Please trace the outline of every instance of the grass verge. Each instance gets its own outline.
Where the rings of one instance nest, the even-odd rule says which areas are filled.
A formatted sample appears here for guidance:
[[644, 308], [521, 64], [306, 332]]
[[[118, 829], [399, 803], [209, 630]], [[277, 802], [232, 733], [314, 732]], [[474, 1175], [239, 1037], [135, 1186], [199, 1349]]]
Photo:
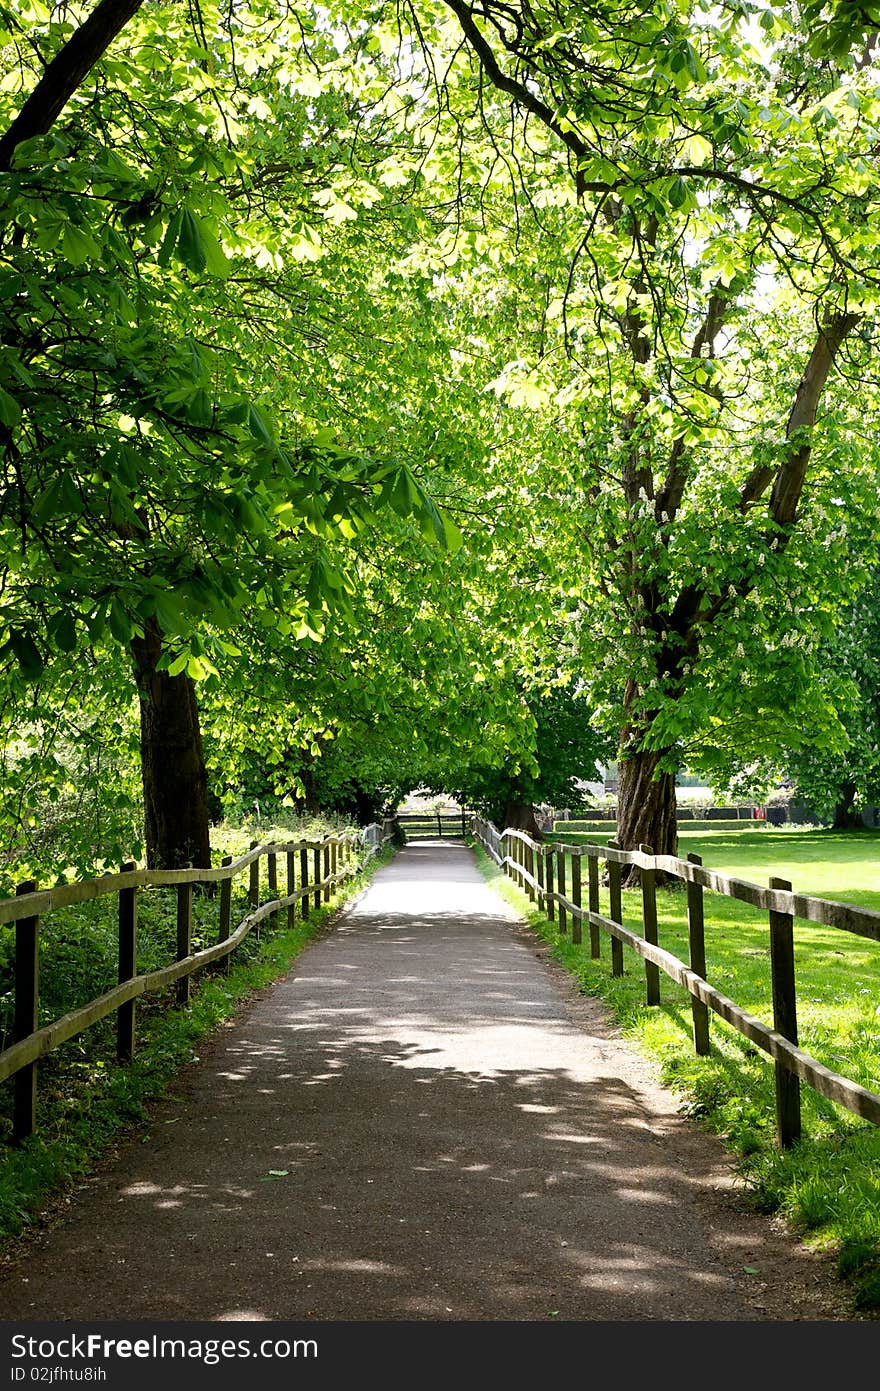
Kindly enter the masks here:
[[319, 908], [293, 925], [249, 935], [229, 960], [228, 974], [209, 967], [193, 978], [190, 1004], [184, 1008], [173, 1007], [173, 995], [146, 997], [138, 1009], [137, 1050], [129, 1065], [115, 1063], [112, 1022], [107, 1019], [39, 1063], [38, 1132], [19, 1146], [5, 1145], [0, 1153], [0, 1248], [7, 1247], [44, 1213], [64, 1201], [72, 1184], [89, 1173], [125, 1134], [148, 1120], [150, 1104], [163, 1098], [182, 1067], [198, 1060], [197, 1047], [219, 1025], [239, 1012], [253, 995], [283, 975], [308, 943], [364, 888], [377, 868], [391, 859], [395, 851], [388, 846]]
[[[623, 977], [611, 976], [609, 939], [603, 934], [600, 959], [592, 958], [588, 931], [578, 946], [543, 915], [477, 845], [477, 861], [485, 877], [545, 941], [585, 994], [603, 999], [615, 1014], [624, 1036], [657, 1066], [659, 1078], [677, 1094], [683, 1112], [721, 1137], [733, 1156], [748, 1199], [760, 1210], [781, 1215], [806, 1245], [836, 1252], [838, 1271], [861, 1314], [880, 1314], [880, 1129], [802, 1086], [803, 1139], [782, 1152], [776, 1144], [774, 1072], [770, 1058], [714, 1014], [710, 1015], [711, 1054], [700, 1059], [693, 1054], [690, 995], [661, 974], [661, 1006], [645, 1006], [643, 962], [625, 950]], [[798, 924], [796, 948], [800, 1046], [830, 1068], [880, 1092], [880, 945], [811, 924]], [[762, 915], [728, 899], [706, 894], [707, 976], [712, 983], [750, 1012], [772, 1024], [767, 923]], [[814, 833], [806, 835], [801, 857], [807, 883], [795, 883], [795, 888], [858, 901], [856, 859], [876, 861], [876, 837], [862, 837], [845, 855], [836, 844], [827, 847], [831, 860], [846, 861], [849, 893], [828, 893], [829, 870], [818, 858]], [[659, 943], [684, 961], [688, 959], [685, 894], [661, 889], [658, 893]], [[769, 871], [795, 878], [799, 846], [789, 832], [770, 860], [769, 832], [761, 831], [760, 858]], [[624, 922], [631, 930], [640, 930], [642, 901], [637, 890], [623, 892]], [[723, 864], [720, 850], [706, 864], [760, 882], [760, 875], [743, 874], [743, 864]], [[737, 854], [745, 858], [749, 849], [736, 834]], [[599, 912], [608, 915], [607, 892], [603, 887]]]

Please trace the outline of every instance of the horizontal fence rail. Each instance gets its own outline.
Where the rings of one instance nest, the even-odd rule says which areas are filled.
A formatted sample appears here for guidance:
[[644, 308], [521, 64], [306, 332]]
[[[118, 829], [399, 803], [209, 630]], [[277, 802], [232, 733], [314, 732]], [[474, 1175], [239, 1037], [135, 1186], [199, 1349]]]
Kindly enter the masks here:
[[454, 812], [397, 813], [396, 820], [406, 839], [427, 837], [452, 838], [463, 838], [469, 834], [471, 822], [471, 816], [469, 812], [463, 810]]
[[[799, 1082], [880, 1127], [880, 1096], [824, 1066], [798, 1047], [792, 923], [795, 917], [880, 941], [880, 912], [793, 892], [789, 882], [772, 878], [767, 888], [703, 867], [700, 857], [655, 856], [647, 846], [627, 852], [615, 844], [539, 844], [521, 831], [509, 828], [501, 832], [490, 822], [474, 816], [471, 833], [497, 865], [565, 932], [567, 916], [572, 920], [572, 942], [582, 941], [582, 924], [589, 926], [591, 956], [600, 957], [600, 932], [611, 937], [613, 975], [623, 975], [622, 947], [627, 946], [645, 961], [647, 1004], [660, 1004], [659, 971], [664, 973], [691, 994], [694, 1046], [698, 1056], [709, 1053], [708, 1010], [712, 1010], [775, 1060], [777, 1135], [783, 1149], [801, 1137]], [[706, 888], [768, 912], [774, 1028], [768, 1027], [706, 981], [702, 894]], [[657, 944], [656, 885], [658, 871], [675, 877], [686, 885], [690, 960], [687, 964]], [[639, 868], [642, 900], [643, 936], [624, 927], [621, 906], [621, 875], [625, 865]], [[599, 913], [599, 862], [606, 865], [610, 902], [609, 917]], [[582, 863], [588, 861], [588, 907], [582, 905]], [[571, 897], [565, 889], [566, 856], [572, 861]]]
[[[33, 883], [22, 884], [15, 898], [0, 901], [0, 924], [15, 923], [15, 994], [14, 1043], [0, 1052], [0, 1081], [14, 1079], [13, 1138], [17, 1143], [33, 1133], [36, 1125], [36, 1065], [39, 1059], [115, 1011], [117, 1018], [117, 1058], [127, 1062], [134, 1053], [134, 1002], [138, 996], [177, 985], [177, 1003], [188, 1002], [190, 976], [210, 964], [228, 958], [255, 926], [268, 918], [274, 920], [286, 907], [290, 927], [298, 904], [302, 920], [330, 899], [333, 889], [360, 871], [396, 833], [393, 818], [358, 830], [317, 839], [254, 845], [238, 859], [227, 857], [219, 867], [171, 870], [139, 870], [128, 864], [119, 872], [40, 891]], [[38, 1028], [39, 932], [40, 918], [53, 911], [111, 894], [119, 895], [119, 983], [104, 994], [48, 1024]], [[137, 893], [140, 888], [177, 885], [177, 960], [164, 967], [139, 975], [136, 969]], [[212, 946], [192, 952], [192, 886], [220, 884], [217, 940]], [[231, 926], [231, 897], [234, 878], [245, 870], [249, 870], [248, 901], [251, 910], [233, 930]], [[266, 859], [270, 900], [260, 903], [260, 861]], [[286, 860], [286, 894], [278, 894], [277, 868], [280, 855]]]

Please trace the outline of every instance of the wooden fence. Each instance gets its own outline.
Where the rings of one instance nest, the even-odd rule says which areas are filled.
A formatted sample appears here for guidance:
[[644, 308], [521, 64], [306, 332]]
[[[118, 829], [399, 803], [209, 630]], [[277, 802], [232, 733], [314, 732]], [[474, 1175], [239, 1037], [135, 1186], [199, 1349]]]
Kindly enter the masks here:
[[[795, 916], [880, 942], [880, 913], [848, 904], [793, 893], [789, 881], [771, 877], [768, 889], [703, 867], [700, 856], [655, 856], [648, 845], [636, 851], [624, 851], [615, 844], [539, 844], [521, 832], [509, 828], [500, 833], [492, 823], [475, 816], [472, 833], [487, 852], [565, 934], [570, 917], [573, 943], [582, 942], [582, 923], [589, 926], [591, 957], [600, 958], [600, 932], [610, 934], [612, 975], [623, 975], [623, 946], [627, 946], [645, 960], [646, 1004], [660, 1004], [660, 970], [690, 992], [694, 1047], [698, 1055], [709, 1054], [709, 1012], [710, 1008], [775, 1060], [777, 1136], [782, 1148], [792, 1145], [801, 1135], [800, 1082], [876, 1125], [880, 1125], [880, 1096], [827, 1068], [798, 1047], [793, 928]], [[774, 1028], [769, 1027], [711, 986], [706, 979], [703, 890], [708, 889], [767, 911]], [[688, 964], [658, 945], [655, 877], [660, 871], [686, 883], [689, 950]], [[641, 880], [642, 936], [623, 927], [621, 884], [623, 866], [638, 866]], [[609, 896], [609, 917], [599, 913], [599, 861], [605, 861]], [[582, 860], [588, 860], [588, 907], [582, 907]], [[571, 862], [571, 895], [566, 884], [566, 858]]]
[[[188, 1003], [191, 975], [211, 963], [226, 959], [258, 923], [287, 909], [288, 926], [293, 926], [296, 904], [303, 919], [330, 899], [333, 889], [359, 871], [395, 833], [393, 818], [360, 830], [311, 840], [261, 845], [254, 842], [248, 852], [235, 860], [227, 856], [216, 869], [137, 870], [132, 862], [123, 866], [121, 872], [40, 891], [32, 881], [19, 885], [16, 898], [0, 900], [0, 924], [15, 923], [13, 1043], [0, 1053], [0, 1082], [13, 1078], [13, 1140], [19, 1142], [32, 1133], [36, 1127], [37, 1060], [115, 1011], [117, 1059], [130, 1061], [135, 1048], [135, 1001], [138, 996], [177, 984], [176, 1003]], [[97, 998], [49, 1024], [39, 1027], [39, 924], [45, 914], [110, 894], [118, 895], [118, 984]], [[137, 974], [137, 894], [142, 887], [177, 885], [177, 959], [167, 966], [141, 975]], [[217, 941], [209, 948], [192, 952], [192, 906], [194, 885], [219, 885]], [[233, 930], [231, 924], [232, 887], [236, 875], [249, 871], [248, 901], [251, 911]], [[260, 862], [265, 858], [269, 901], [260, 903]], [[285, 856], [286, 894], [278, 896], [278, 857]]]
[[396, 819], [406, 839], [431, 837], [448, 838], [463, 838], [469, 833], [471, 822], [471, 814], [463, 810], [459, 812], [447, 813], [436, 812], [412, 813], [399, 813]]

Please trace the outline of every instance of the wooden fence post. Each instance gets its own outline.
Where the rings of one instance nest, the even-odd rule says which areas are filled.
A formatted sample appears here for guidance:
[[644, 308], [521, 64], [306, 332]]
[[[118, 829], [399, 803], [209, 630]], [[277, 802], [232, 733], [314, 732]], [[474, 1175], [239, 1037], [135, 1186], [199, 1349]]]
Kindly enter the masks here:
[[[226, 941], [230, 935], [231, 919], [232, 878], [231, 875], [221, 881], [220, 892], [220, 914], [218, 932], [218, 941]], [[226, 973], [229, 969], [229, 957], [227, 953], [218, 964], [222, 972]], [[229, 866], [232, 862], [232, 856], [225, 856], [221, 862], [222, 867]]]
[[[13, 1040], [19, 1041], [34, 1032], [38, 1026], [39, 984], [39, 917], [33, 916], [15, 921], [15, 990]], [[31, 1063], [20, 1069], [14, 1076], [13, 1125], [12, 1135], [14, 1143], [19, 1144], [34, 1132], [36, 1119], [37, 1064]], [[16, 891], [17, 896], [34, 892], [37, 886], [35, 881], [26, 881], [19, 885]]]
[[334, 837], [330, 847], [331, 865], [332, 889], [335, 890], [339, 864], [338, 841]]
[[[253, 911], [259, 906], [260, 900], [260, 892], [259, 881], [260, 877], [259, 856], [251, 862], [250, 868], [249, 891], [249, 905]], [[260, 842], [253, 839], [250, 843], [250, 850], [255, 850]]]
[[544, 888], [545, 878], [544, 871], [545, 855], [543, 846], [539, 844], [535, 857], [536, 876], [538, 885], [537, 894], [537, 906], [540, 912], [545, 912], [546, 908], [546, 901], [544, 893]]
[[[193, 887], [191, 882], [178, 884], [177, 901], [177, 960], [181, 961], [191, 954], [192, 921], [192, 907]], [[189, 1004], [191, 976], [186, 974], [177, 981], [176, 996], [178, 1007]]]
[[331, 849], [329, 843], [325, 843], [323, 850], [323, 877], [325, 884], [323, 891], [323, 898], [325, 903], [328, 902], [331, 896], [331, 886], [329, 882], [331, 871]]
[[[654, 945], [658, 944], [656, 898], [656, 870], [652, 867], [640, 869], [642, 896], [643, 930], [644, 940]], [[660, 991], [659, 968], [656, 964], [646, 960], [645, 965], [646, 989], [646, 1003], [650, 1006], [660, 1004]], [[653, 857], [653, 849], [644, 843], [638, 847], [642, 854]]]
[[[286, 853], [286, 897], [292, 895], [295, 890], [295, 854], [292, 850]], [[295, 923], [295, 904], [290, 902], [287, 909], [287, 924], [288, 930], [294, 929]]]
[[[572, 856], [571, 870], [572, 884], [572, 902], [579, 911], [582, 905], [581, 864], [580, 850], [574, 850]], [[572, 926], [571, 939], [573, 944], [578, 945], [582, 942], [582, 920], [580, 911], [572, 915]]]
[[[563, 898], [566, 894], [566, 855], [564, 846], [559, 846], [557, 852], [557, 891]], [[567, 911], [564, 905], [560, 900], [558, 916], [558, 927], [560, 934], [567, 934]]]
[[[300, 849], [300, 891], [306, 890], [308, 885], [308, 851], [306, 846], [302, 845]], [[300, 900], [302, 920], [305, 920], [309, 915], [310, 906], [308, 893], [303, 891]]]
[[[703, 886], [688, 880], [687, 885], [688, 929], [689, 941], [689, 963], [692, 970], [705, 980], [706, 970], [703, 893]], [[692, 995], [691, 1000], [694, 1045], [697, 1056], [707, 1056], [710, 1052], [708, 1006]], [[696, 854], [688, 854], [687, 859], [690, 864], [702, 865], [702, 858]]]
[[[771, 909], [769, 913], [770, 935], [770, 950], [774, 1028], [793, 1044], [798, 1042], [794, 956], [793, 915]], [[801, 1102], [799, 1077], [775, 1059], [777, 1135], [780, 1148], [788, 1148], [801, 1137]], [[791, 891], [791, 882], [778, 878], [769, 878], [770, 889]]]
[[[122, 983], [136, 976], [137, 894], [136, 887], [120, 890], [118, 901], [118, 983]], [[129, 1062], [134, 1053], [135, 1041], [135, 1000], [124, 1002], [117, 1010], [116, 1023], [116, 1047], [117, 1059], [121, 1062]], [[121, 867], [122, 874], [134, 871], [135, 862], [126, 862]]]
[[[614, 923], [623, 924], [621, 883], [622, 879], [622, 867], [620, 862], [610, 859], [607, 862], [609, 881], [609, 896], [610, 900], [609, 917]], [[623, 958], [623, 944], [617, 937], [611, 934], [611, 952], [612, 976], [618, 977], [624, 975]], [[620, 848], [616, 840], [608, 840], [608, 847], [614, 849]]]
[[555, 901], [553, 897], [554, 887], [554, 847], [546, 847], [545, 856], [546, 886], [547, 895], [546, 902], [546, 914], [549, 921], [554, 922], [556, 911]]
[[320, 909], [321, 903], [321, 893], [320, 884], [322, 876], [321, 873], [321, 848], [319, 844], [313, 847], [313, 868], [314, 874], [313, 897], [313, 905], [316, 911]]
[[[598, 914], [600, 906], [599, 893], [599, 883], [598, 856], [590, 855], [588, 859], [588, 904], [590, 913]], [[601, 953], [601, 939], [599, 926], [591, 922], [590, 929], [591, 959], [600, 959]]]
[[[277, 860], [277, 854], [271, 850], [267, 856], [267, 873], [268, 897], [270, 901], [277, 899], [278, 895]], [[277, 925], [278, 916], [277, 911], [269, 914], [270, 927], [274, 929]]]

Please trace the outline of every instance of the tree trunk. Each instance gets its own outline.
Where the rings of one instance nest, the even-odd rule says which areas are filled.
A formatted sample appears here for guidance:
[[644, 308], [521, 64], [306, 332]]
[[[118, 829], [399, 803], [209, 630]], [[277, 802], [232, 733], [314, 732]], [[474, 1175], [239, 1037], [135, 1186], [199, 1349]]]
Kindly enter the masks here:
[[[655, 772], [666, 751], [650, 751], [630, 753], [625, 757], [622, 750], [618, 762], [618, 807], [616, 839], [624, 850], [638, 849], [640, 844], [648, 844], [657, 855], [677, 855], [677, 808], [674, 774]], [[623, 882], [631, 885], [639, 882], [639, 872], [634, 868], [624, 872]]]
[[146, 622], [143, 638], [133, 638], [131, 645], [140, 704], [142, 781], [144, 796], [147, 861], [149, 868], [211, 867], [206, 773], [194, 683], [184, 672], [174, 677], [156, 668], [164, 647], [160, 626], [152, 619]]
[[854, 806], [857, 790], [856, 782], [846, 781], [842, 784], [840, 791], [840, 798], [835, 807], [832, 825], [832, 829], [854, 829], [859, 828], [863, 825], [860, 813], [855, 811]]
[[544, 837], [537, 823], [533, 805], [519, 800], [512, 793], [507, 799], [500, 829], [514, 829], [522, 831], [536, 841], [543, 841]]

